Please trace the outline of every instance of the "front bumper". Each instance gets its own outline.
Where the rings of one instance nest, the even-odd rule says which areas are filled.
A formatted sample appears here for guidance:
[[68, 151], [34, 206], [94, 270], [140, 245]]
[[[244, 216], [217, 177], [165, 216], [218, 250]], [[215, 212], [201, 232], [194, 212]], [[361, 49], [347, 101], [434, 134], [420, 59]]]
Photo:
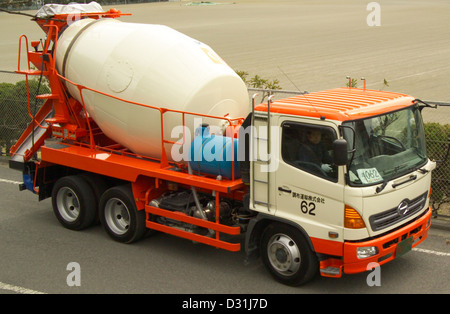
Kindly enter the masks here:
[[[343, 270], [345, 274], [350, 274], [363, 272], [368, 270], [367, 268], [369, 263], [376, 263], [380, 265], [384, 264], [394, 259], [398, 255], [403, 253], [403, 247], [401, 250], [397, 248], [402, 241], [410, 241], [412, 240], [412, 247], [416, 246], [427, 238], [430, 225], [432, 211], [430, 208], [425, 212], [414, 221], [401, 228], [375, 239], [362, 242], [344, 242]], [[360, 259], [357, 256], [357, 247], [370, 247], [372, 246], [378, 248], [378, 254], [366, 258]]]

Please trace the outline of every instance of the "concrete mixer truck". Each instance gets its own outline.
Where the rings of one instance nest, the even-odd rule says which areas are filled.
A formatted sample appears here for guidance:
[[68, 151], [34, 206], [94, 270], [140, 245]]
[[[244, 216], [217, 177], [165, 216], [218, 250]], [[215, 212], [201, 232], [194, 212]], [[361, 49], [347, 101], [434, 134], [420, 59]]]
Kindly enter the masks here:
[[421, 111], [427, 104], [410, 96], [398, 93], [346, 87], [297, 95], [276, 101], [271, 96], [266, 103], [257, 103], [235, 72], [207, 45], [165, 26], [120, 22], [121, 11], [96, 9], [76, 11], [76, 20], [66, 6], [47, 5], [43, 16], [37, 15], [35, 20], [47, 34], [45, 41], [30, 41], [22, 34], [20, 41], [18, 73], [47, 78], [52, 93], [36, 96], [45, 101], [37, 112], [28, 103], [31, 122], [11, 150], [10, 167], [22, 171], [24, 180], [19, 189], [34, 192], [40, 200], [51, 198], [55, 216], [64, 227], [79, 231], [100, 222], [112, 239], [129, 244], [157, 231], [230, 251], [245, 251], [247, 261], [259, 257], [276, 280], [288, 285], [305, 284], [316, 274], [333, 277], [366, 271], [374, 263], [381, 265], [401, 256], [426, 239], [430, 225], [431, 211], [429, 205], [431, 174], [435, 166], [427, 157]]

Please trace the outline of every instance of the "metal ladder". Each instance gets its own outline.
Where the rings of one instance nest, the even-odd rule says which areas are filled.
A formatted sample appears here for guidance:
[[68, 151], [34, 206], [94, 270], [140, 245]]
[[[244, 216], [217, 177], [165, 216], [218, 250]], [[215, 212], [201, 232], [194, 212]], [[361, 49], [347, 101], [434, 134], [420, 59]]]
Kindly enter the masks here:
[[[251, 145], [250, 156], [252, 164], [251, 169], [251, 188], [253, 205], [254, 209], [265, 209], [270, 213], [270, 171], [260, 171], [264, 167], [268, 170], [270, 162], [271, 145], [270, 136], [270, 105], [272, 101], [273, 95], [269, 96], [267, 104], [267, 112], [254, 111], [255, 103], [255, 97], [259, 94], [254, 94], [252, 98], [252, 122], [251, 124], [253, 128]], [[261, 131], [265, 129], [267, 133]], [[266, 155], [262, 154], [265, 150]]]

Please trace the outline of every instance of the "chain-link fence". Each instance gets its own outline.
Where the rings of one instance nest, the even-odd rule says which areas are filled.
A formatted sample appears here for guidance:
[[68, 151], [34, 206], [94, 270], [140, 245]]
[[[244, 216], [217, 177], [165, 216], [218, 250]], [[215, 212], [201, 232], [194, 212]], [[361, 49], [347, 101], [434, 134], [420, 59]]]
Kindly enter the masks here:
[[[13, 72], [4, 71], [0, 71], [0, 155], [8, 157], [10, 148], [14, 144], [31, 121], [31, 117], [40, 107], [43, 103], [43, 100], [36, 100], [36, 95], [49, 93], [50, 89], [44, 79], [39, 82], [39, 78], [29, 79], [28, 86], [24, 75], [17, 74]], [[30, 94], [30, 107], [28, 104], [27, 92]]]
[[[425, 123], [425, 131], [427, 143], [427, 154], [429, 158], [436, 161], [436, 168], [433, 172], [432, 181], [432, 206], [436, 215], [446, 216], [450, 217], [450, 167], [448, 157], [449, 159], [450, 147], [450, 124], [442, 124], [434, 122]], [[440, 105], [438, 108], [442, 108]], [[446, 121], [449, 121], [448, 117]]]
[[[13, 72], [4, 71], [0, 71], [0, 155], [9, 156], [10, 147], [15, 143], [31, 120], [31, 116], [39, 109], [43, 102], [34, 100], [36, 95], [50, 93], [50, 90], [45, 80], [40, 83], [38, 77], [30, 78], [28, 85], [28, 90], [30, 94], [30, 107], [28, 106], [27, 97], [27, 87], [24, 75], [20, 75]], [[450, 215], [450, 167], [448, 159], [450, 152], [450, 125], [446, 123], [450, 118], [450, 104], [442, 103], [436, 103], [438, 109], [424, 109], [425, 130], [427, 143], [427, 151], [429, 158], [436, 161], [438, 167], [433, 171], [432, 184], [432, 206], [436, 215], [442, 215], [446, 216]], [[267, 99], [268, 94], [267, 90], [261, 90], [249, 88], [249, 97], [258, 92], [260, 97], [255, 101], [260, 102]], [[286, 98], [300, 92], [278, 91], [275, 96], [275, 99]], [[425, 110], [432, 110], [432, 115], [426, 114]]]

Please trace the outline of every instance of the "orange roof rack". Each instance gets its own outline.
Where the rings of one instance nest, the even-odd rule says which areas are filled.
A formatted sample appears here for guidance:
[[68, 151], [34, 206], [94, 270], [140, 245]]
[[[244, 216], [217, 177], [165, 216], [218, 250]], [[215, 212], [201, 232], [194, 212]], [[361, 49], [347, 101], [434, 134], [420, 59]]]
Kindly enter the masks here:
[[[275, 101], [270, 106], [270, 111], [274, 113], [303, 116], [342, 121], [358, 119], [397, 110], [412, 105], [415, 98], [405, 94], [383, 91], [343, 87], [339, 88], [295, 96]], [[267, 111], [267, 104], [260, 104], [254, 109], [257, 111]]]

